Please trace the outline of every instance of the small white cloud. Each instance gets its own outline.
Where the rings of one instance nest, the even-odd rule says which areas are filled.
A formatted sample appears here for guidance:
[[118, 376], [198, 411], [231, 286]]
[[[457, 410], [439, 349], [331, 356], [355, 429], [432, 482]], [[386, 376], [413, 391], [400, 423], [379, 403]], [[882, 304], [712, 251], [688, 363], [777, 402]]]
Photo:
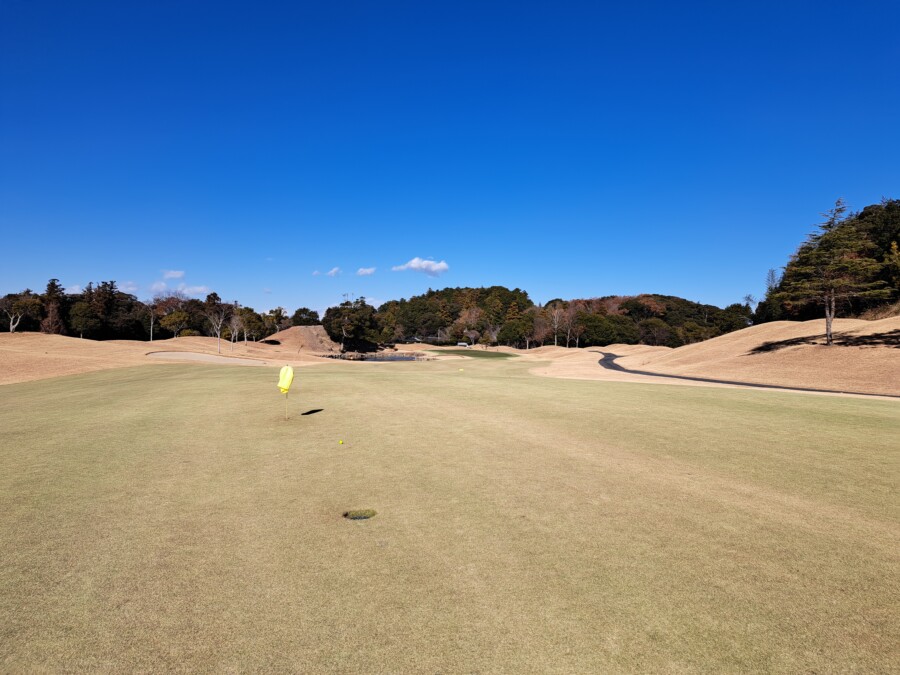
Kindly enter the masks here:
[[272, 293], [272, 289], [268, 288], [263, 288], [263, 293], [266, 294], [270, 294]]
[[175, 270], [163, 270], [163, 279], [182, 279], [185, 275], [185, 271]]
[[376, 269], [374, 266], [370, 268], [359, 268], [356, 274], [359, 276], [367, 276], [371, 275], [375, 273]]
[[167, 284], [161, 281], [157, 281], [150, 286], [151, 290], [155, 293], [161, 292], [167, 290]]
[[178, 289], [188, 295], [205, 295], [210, 293], [210, 288], [204, 285], [192, 286], [188, 286], [184, 284], [180, 284]]
[[341, 273], [341, 271], [339, 267], [333, 267], [328, 273], [327, 271], [327, 276], [331, 277], [335, 277]]
[[127, 293], [131, 293], [138, 290], [138, 285], [131, 281], [126, 281], [119, 286], [120, 290]]
[[449, 265], [444, 261], [437, 262], [433, 260], [427, 260], [416, 257], [402, 265], [392, 267], [392, 271], [404, 271], [409, 270], [421, 272], [433, 277], [448, 271]]
[[66, 286], [65, 291], [67, 294], [77, 294], [82, 292], [82, 286], [77, 284]]
[[320, 276], [321, 274], [322, 273], [318, 270], [316, 270], [312, 272], [312, 276]]

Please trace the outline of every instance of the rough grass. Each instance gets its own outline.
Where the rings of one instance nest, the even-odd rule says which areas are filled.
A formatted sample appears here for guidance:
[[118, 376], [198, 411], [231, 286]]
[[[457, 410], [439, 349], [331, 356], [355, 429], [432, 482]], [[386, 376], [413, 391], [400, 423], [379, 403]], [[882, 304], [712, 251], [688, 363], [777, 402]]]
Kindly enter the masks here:
[[[455, 363], [335, 364], [298, 371], [286, 423], [275, 369], [178, 364], [107, 371], [0, 388], [0, 669], [4, 671], [265, 670], [324, 672], [888, 671], [896, 668], [900, 625], [898, 463], [900, 406], [892, 402], [702, 388], [571, 381], [532, 377], [520, 361], [474, 362], [461, 373]], [[341, 514], [363, 505], [379, 511], [375, 519], [349, 523]]]

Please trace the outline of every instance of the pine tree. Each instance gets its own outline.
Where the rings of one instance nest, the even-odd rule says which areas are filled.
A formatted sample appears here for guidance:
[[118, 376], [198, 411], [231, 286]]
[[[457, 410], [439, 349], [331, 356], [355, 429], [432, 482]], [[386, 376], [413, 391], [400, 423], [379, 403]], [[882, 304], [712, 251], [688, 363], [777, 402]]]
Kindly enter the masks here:
[[824, 306], [826, 323], [826, 345], [833, 345], [832, 325], [839, 301], [855, 298], [886, 298], [891, 294], [884, 281], [877, 280], [877, 276], [884, 265], [870, 255], [873, 247], [864, 233], [857, 228], [852, 218], [844, 219], [847, 208], [843, 200], [838, 199], [834, 208], [823, 214], [827, 218], [794, 255], [775, 298], [785, 302], [801, 304], [816, 303]]

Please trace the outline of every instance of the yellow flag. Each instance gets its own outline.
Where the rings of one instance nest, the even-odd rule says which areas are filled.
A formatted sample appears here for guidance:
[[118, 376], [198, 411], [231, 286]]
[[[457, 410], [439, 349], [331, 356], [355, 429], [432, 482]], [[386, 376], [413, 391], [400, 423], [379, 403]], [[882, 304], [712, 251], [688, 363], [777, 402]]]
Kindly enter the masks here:
[[281, 368], [279, 377], [278, 386], [282, 394], [287, 394], [292, 384], [294, 372], [292, 366], [286, 365]]

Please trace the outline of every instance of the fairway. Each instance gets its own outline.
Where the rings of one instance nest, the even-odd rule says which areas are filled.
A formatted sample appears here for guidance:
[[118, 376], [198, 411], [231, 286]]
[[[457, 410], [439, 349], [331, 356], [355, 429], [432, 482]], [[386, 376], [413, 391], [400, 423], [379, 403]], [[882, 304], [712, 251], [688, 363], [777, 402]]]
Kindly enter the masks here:
[[464, 348], [462, 349], [453, 349], [431, 350], [429, 352], [445, 355], [456, 355], [474, 358], [489, 359], [509, 359], [517, 356], [506, 352], [486, 351], [479, 350], [476, 348]]
[[[173, 363], [127, 368], [0, 387], [0, 670], [256, 670], [360, 672], [887, 671], [897, 668], [900, 639], [900, 503], [898, 499], [900, 408], [897, 402], [755, 391], [554, 379], [531, 376], [523, 359], [483, 359], [459, 368], [460, 360], [383, 364], [333, 364], [297, 369], [286, 422], [275, 369]], [[370, 520], [348, 521], [341, 514], [358, 508], [378, 511]]]

